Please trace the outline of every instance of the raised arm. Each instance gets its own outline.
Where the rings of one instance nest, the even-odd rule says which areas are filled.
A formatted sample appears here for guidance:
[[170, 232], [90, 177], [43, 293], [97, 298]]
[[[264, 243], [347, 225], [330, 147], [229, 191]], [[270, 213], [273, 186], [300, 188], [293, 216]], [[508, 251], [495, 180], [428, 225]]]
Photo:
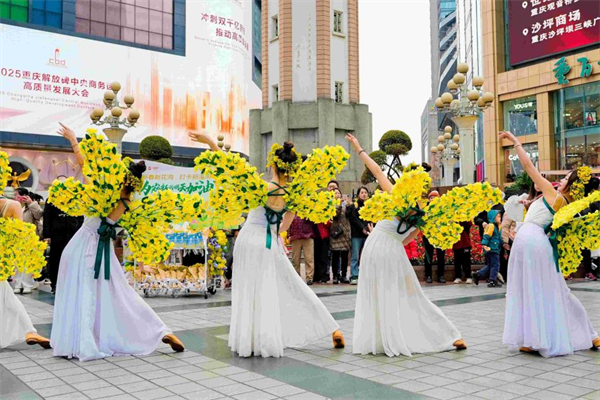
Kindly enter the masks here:
[[59, 123], [61, 127], [57, 132], [58, 134], [62, 136], [70, 142], [78, 163], [80, 167], [83, 167], [84, 162], [84, 158], [80, 150], [78, 142], [74, 131], [69, 128], [60, 122]]
[[351, 134], [347, 134], [346, 139], [350, 142], [360, 158], [376, 179], [382, 189], [387, 192], [391, 192], [393, 185], [389, 180], [386, 175], [378, 164], [373, 160], [369, 156], [360, 144], [357, 138]]
[[193, 142], [196, 142], [208, 145], [211, 150], [214, 151], [220, 151], [220, 149], [212, 138], [207, 134], [203, 132], [195, 131], [189, 131], [188, 134], [190, 138]]
[[290, 227], [295, 217], [295, 213], [291, 212], [292, 211], [288, 211], [284, 214], [280, 227], [280, 232], [286, 232]]
[[518, 140], [511, 132], [505, 131], [499, 133], [499, 139], [506, 139], [513, 143], [520, 162], [522, 166], [532, 180], [538, 187], [543, 194], [545, 199], [549, 204], [553, 204], [558, 194], [556, 190], [550, 182], [542, 176], [542, 175], [537, 169], [527, 154], [522, 145]]

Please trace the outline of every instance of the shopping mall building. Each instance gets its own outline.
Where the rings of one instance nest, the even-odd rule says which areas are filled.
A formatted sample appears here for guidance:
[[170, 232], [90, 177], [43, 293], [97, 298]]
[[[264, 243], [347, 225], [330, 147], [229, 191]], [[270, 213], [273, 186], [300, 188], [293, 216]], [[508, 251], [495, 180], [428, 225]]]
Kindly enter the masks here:
[[484, 54], [483, 58], [486, 89], [495, 93], [494, 105], [484, 113], [485, 153], [485, 174], [488, 181], [499, 185], [509, 183], [523, 170], [514, 149], [507, 141], [498, 142], [498, 131], [508, 130], [514, 133], [539, 169], [555, 178], [564, 175], [565, 171], [584, 164], [600, 169], [600, 8], [598, 0], [493, 0], [481, 2], [482, 8]]
[[90, 126], [90, 110], [102, 106], [102, 99], [111, 82], [118, 81], [123, 86], [117, 97], [122, 102], [124, 95], [134, 95], [133, 107], [142, 114], [136, 126], [129, 129], [123, 140], [123, 155], [137, 157], [140, 141], [151, 134], [168, 138], [174, 149], [174, 161], [188, 167], [201, 150], [188, 139], [187, 130], [204, 129], [215, 135], [222, 134], [233, 150], [248, 154], [249, 138], [249, 110], [261, 105], [261, 0], [218, 0], [0, 0], [0, 147], [10, 155], [11, 166], [18, 173], [32, 171], [31, 177], [21, 185], [43, 193], [58, 175], [81, 176], [67, 141], [56, 134], [59, 121], [71, 127], [80, 138]]

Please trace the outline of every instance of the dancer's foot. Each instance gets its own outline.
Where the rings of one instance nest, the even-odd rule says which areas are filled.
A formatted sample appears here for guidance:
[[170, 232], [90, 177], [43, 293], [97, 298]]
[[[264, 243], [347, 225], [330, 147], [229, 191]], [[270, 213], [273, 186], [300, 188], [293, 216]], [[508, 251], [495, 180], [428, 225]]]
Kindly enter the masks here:
[[167, 335], [163, 337], [162, 342], [171, 346], [172, 349], [176, 352], [182, 352], [186, 349], [185, 348], [183, 344], [175, 335], [171, 334], [167, 334]]
[[344, 348], [345, 346], [345, 340], [343, 335], [340, 330], [336, 330], [332, 335], [333, 342], [334, 346], [334, 348], [339, 349]]
[[453, 345], [457, 350], [463, 350], [467, 349], [466, 343], [465, 343], [463, 339], [459, 339], [454, 342]]
[[536, 353], [536, 350], [532, 349], [533, 348], [522, 346], [524, 347], [519, 348], [519, 351], [525, 353]]
[[13, 292], [16, 294], [20, 294], [22, 289], [20, 288], [16, 288], [12, 290], [14, 291]]
[[596, 337], [592, 342], [592, 348], [596, 349], [600, 348], [600, 337]]
[[38, 344], [39, 345], [45, 349], [49, 349], [51, 348], [50, 344], [50, 340], [36, 333], [27, 333], [26, 336], [26, 343], [29, 345], [34, 345]]

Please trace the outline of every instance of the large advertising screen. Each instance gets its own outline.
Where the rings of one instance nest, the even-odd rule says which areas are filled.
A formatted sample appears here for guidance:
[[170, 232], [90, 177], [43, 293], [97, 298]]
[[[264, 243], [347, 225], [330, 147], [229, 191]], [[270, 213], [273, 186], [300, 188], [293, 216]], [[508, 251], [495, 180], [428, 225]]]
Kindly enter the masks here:
[[133, 108], [140, 110], [141, 116], [136, 127], [130, 129], [124, 138], [124, 142], [139, 142], [148, 135], [161, 135], [177, 146], [196, 146], [187, 139], [187, 129], [205, 129], [214, 134], [223, 134], [234, 150], [248, 153], [249, 109], [260, 107], [260, 89], [251, 81], [252, 19], [251, 2], [232, 0], [214, 1], [207, 0], [186, 2], [186, 44], [185, 55], [177, 55], [127, 46], [4, 24], [0, 24], [0, 130], [11, 132], [54, 135], [60, 121], [71, 127], [82, 137], [90, 123], [89, 114], [94, 107], [101, 107], [103, 95], [112, 81], [121, 82], [120, 100], [128, 93], [135, 97]]
[[599, 0], [506, 0], [508, 10], [509, 56], [511, 65], [516, 65], [568, 51], [595, 44], [600, 44], [600, 5]]

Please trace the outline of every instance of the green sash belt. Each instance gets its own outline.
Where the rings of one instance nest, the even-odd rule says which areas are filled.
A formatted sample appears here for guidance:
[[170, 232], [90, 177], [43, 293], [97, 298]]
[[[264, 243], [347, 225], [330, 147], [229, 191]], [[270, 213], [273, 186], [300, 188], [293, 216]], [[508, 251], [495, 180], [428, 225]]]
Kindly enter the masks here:
[[271, 250], [272, 242], [272, 238], [271, 225], [276, 224], [277, 230], [277, 236], [279, 236], [280, 226], [283, 216], [288, 209], [284, 209], [281, 211], [277, 212], [265, 206], [265, 215], [267, 219], [267, 232], [266, 247]]
[[[412, 227], [416, 227], [420, 228], [423, 224], [422, 217], [426, 214], [420, 208], [416, 207], [411, 207], [407, 212], [397, 216], [400, 218], [397, 230], [397, 233], [401, 235], [409, 231]], [[415, 214], [409, 216], [405, 216], [414, 210]], [[401, 229], [403, 224], [405, 224], [405, 229]]]
[[[551, 229], [552, 221], [549, 225], [544, 228], [544, 232], [549, 235], [549, 240], [553, 250], [553, 254], [557, 272], [560, 273], [559, 260], [558, 240], [559, 232]], [[553, 216], [556, 212], [547, 202], [545, 198], [542, 198], [544, 204], [549, 211], [550, 211]]]
[[101, 219], [101, 224], [98, 230], [99, 239], [95, 262], [94, 273], [94, 279], [98, 279], [100, 272], [102, 261], [102, 257], [104, 254], [104, 280], [110, 280], [110, 247], [111, 239], [115, 240], [117, 235], [115, 225], [111, 225], [103, 216]]

